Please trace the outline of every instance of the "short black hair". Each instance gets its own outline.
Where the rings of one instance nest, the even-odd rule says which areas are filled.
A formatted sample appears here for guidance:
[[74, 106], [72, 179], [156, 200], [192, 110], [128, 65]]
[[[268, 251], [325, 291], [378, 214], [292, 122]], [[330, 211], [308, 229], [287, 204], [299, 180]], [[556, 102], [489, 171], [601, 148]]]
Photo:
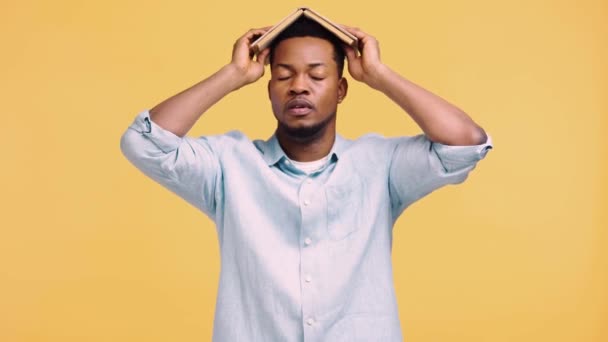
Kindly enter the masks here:
[[337, 65], [338, 75], [341, 79], [343, 73], [345, 58], [345, 52], [341, 40], [318, 23], [304, 16], [302, 16], [293, 23], [274, 39], [270, 45], [269, 61], [272, 66], [275, 48], [277, 47], [279, 43], [289, 38], [304, 37], [313, 37], [323, 39], [328, 41], [332, 44], [334, 51], [333, 58]]

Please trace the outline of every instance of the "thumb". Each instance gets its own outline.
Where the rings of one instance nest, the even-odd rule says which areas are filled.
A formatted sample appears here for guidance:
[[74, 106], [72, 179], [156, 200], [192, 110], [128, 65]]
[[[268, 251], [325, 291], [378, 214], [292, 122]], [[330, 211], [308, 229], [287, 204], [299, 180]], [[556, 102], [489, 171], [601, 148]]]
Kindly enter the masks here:
[[346, 45], [344, 45], [344, 50], [347, 58], [349, 62], [350, 63], [358, 58], [355, 50], [350, 46]]
[[259, 63], [264, 66], [265, 65], [268, 63], [268, 58], [270, 50], [269, 48], [266, 48], [257, 55], [256, 60]]

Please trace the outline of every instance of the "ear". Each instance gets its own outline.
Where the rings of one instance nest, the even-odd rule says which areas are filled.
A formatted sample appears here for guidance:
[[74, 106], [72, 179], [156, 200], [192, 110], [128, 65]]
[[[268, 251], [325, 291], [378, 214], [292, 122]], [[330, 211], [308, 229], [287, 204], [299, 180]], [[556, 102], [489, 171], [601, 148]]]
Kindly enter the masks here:
[[344, 77], [343, 77], [339, 80], [338, 89], [338, 103], [340, 103], [343, 101], [347, 94], [348, 90], [348, 83], [346, 78]]

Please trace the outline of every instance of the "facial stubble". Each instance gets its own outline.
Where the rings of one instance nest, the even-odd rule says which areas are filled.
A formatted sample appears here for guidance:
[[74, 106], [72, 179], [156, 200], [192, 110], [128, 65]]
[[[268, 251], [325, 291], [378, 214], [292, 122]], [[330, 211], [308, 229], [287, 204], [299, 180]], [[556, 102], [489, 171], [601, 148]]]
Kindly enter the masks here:
[[323, 136], [330, 123], [334, 120], [336, 116], [335, 110], [332, 114], [322, 121], [309, 126], [297, 127], [292, 127], [278, 120], [278, 126], [277, 130], [283, 133], [287, 137], [295, 141], [302, 142], [306, 142], [316, 140]]

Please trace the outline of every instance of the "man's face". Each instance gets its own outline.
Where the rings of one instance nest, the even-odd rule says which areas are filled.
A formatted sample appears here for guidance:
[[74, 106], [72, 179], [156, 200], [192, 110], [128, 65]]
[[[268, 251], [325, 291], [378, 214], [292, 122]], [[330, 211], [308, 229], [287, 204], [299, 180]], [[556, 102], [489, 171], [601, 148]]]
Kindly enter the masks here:
[[293, 138], [304, 139], [315, 137], [329, 129], [335, 130], [335, 116], [337, 105], [346, 96], [347, 86], [346, 80], [338, 76], [337, 64], [333, 58], [334, 50], [332, 43], [322, 39], [311, 37], [299, 37], [284, 40], [275, 47], [268, 90], [273, 112], [278, 121], [279, 129]]

